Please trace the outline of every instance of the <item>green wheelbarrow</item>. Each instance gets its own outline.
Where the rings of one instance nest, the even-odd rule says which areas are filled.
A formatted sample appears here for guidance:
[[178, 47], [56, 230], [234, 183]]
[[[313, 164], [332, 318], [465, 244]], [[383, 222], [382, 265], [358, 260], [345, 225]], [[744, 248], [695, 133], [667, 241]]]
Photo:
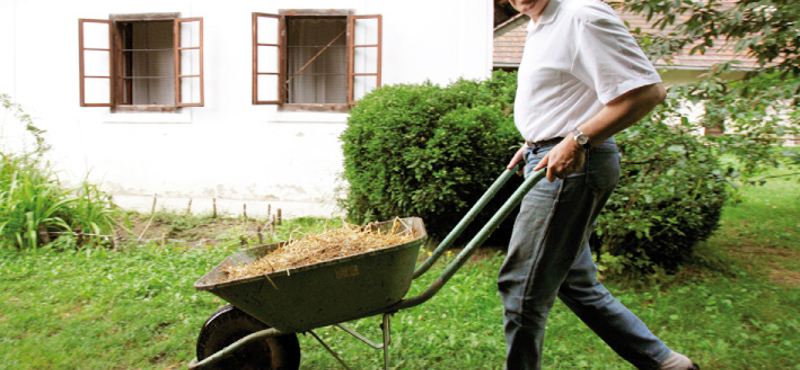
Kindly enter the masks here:
[[[401, 219], [404, 230], [412, 230], [417, 237], [410, 242], [315, 264], [265, 275], [220, 282], [225, 277], [224, 266], [251, 262], [288, 242], [284, 242], [255, 247], [232, 254], [194, 284], [196, 290], [209, 292], [229, 302], [209, 317], [202, 327], [196, 346], [197, 357], [189, 363], [189, 369], [298, 369], [300, 364], [300, 349], [296, 333], [310, 333], [345, 369], [350, 367], [313, 330], [319, 328], [334, 325], [373, 348], [383, 351], [384, 369], [389, 369], [390, 319], [396, 312], [422, 304], [435, 295], [513, 210], [536, 183], [545, 176], [544, 169], [536, 172], [525, 181], [430, 285], [419, 295], [405, 298], [413, 280], [425, 273], [445, 252], [519, 168], [504, 171], [449, 234], [420, 266], [415, 268], [418, 254], [427, 235], [422, 219], [414, 217]], [[375, 343], [343, 323], [382, 314], [382, 343]], [[385, 230], [392, 227], [392, 221], [369, 225], [376, 229]]]

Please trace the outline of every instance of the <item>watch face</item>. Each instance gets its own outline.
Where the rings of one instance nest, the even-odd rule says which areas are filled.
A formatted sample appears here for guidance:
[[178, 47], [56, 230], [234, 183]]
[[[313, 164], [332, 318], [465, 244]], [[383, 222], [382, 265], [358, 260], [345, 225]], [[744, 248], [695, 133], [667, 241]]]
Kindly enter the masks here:
[[583, 145], [587, 143], [589, 138], [588, 137], [588, 136], [582, 133], [575, 137], [576, 142], [581, 145]]

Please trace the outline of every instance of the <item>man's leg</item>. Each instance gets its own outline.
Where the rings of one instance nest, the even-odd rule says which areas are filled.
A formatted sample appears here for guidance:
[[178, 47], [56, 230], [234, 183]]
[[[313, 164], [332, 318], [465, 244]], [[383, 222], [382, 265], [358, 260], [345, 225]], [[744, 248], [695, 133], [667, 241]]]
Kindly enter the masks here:
[[[540, 369], [542, 347], [546, 320], [561, 285], [574, 262], [583, 243], [585, 231], [590, 227], [613, 189], [619, 169], [619, 164], [614, 143], [603, 143], [604, 148], [590, 151], [587, 160], [587, 167], [563, 180], [553, 182], [541, 181], [523, 200], [514, 228], [508, 254], [499, 274], [498, 287], [504, 306], [504, 323], [507, 342], [507, 370]], [[587, 181], [593, 171], [605, 172], [613, 179], [602, 184], [600, 191]], [[538, 153], [528, 153], [527, 169], [531, 168], [545, 155], [546, 149]]]
[[660, 369], [659, 365], [670, 353], [670, 349], [650, 331], [642, 321], [611, 295], [608, 291], [597, 279], [597, 271], [596, 266], [592, 260], [591, 253], [586, 242], [559, 291], [558, 297], [588, 326], [614, 350], [620, 355], [639, 369], [646, 370]]

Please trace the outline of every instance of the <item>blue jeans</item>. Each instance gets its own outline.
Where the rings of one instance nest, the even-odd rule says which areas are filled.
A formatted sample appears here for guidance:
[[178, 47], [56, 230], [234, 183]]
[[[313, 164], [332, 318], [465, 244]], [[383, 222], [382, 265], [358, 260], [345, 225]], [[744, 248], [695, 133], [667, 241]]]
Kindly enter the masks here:
[[[616, 352], [639, 369], [658, 369], [658, 364], [669, 355], [670, 349], [649, 331], [643, 322], [613, 297], [597, 279], [597, 269], [592, 259], [588, 240], [595, 227], [597, 217], [617, 183], [619, 176], [619, 154], [613, 139], [587, 151], [586, 164], [582, 169], [562, 180], [558, 179], [552, 183], [543, 178], [523, 199], [514, 227], [507, 256], [499, 272], [498, 287], [504, 307], [504, 326], [507, 343], [507, 370], [540, 369], [546, 320], [557, 296], [587, 325]], [[526, 164], [525, 175], [529, 176], [531, 171], [552, 146], [529, 147], [525, 155]]]

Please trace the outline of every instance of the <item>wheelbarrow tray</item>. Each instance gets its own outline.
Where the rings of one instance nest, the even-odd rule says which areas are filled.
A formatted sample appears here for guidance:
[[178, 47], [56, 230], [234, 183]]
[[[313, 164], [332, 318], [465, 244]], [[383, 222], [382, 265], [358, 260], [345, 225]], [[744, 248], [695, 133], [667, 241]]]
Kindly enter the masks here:
[[[348, 321], [369, 315], [400, 301], [409, 290], [420, 248], [427, 235], [423, 222], [419, 217], [401, 218], [402, 225], [398, 233], [411, 228], [417, 237], [410, 242], [269, 274], [219, 282], [227, 277], [222, 267], [252, 262], [288, 243], [288, 241], [255, 247], [234, 253], [224, 260], [194, 284], [196, 290], [207, 291], [223, 299], [266, 324], [283, 332], [301, 332], [320, 327]], [[370, 225], [374, 230], [389, 231], [394, 223], [390, 221]]]

